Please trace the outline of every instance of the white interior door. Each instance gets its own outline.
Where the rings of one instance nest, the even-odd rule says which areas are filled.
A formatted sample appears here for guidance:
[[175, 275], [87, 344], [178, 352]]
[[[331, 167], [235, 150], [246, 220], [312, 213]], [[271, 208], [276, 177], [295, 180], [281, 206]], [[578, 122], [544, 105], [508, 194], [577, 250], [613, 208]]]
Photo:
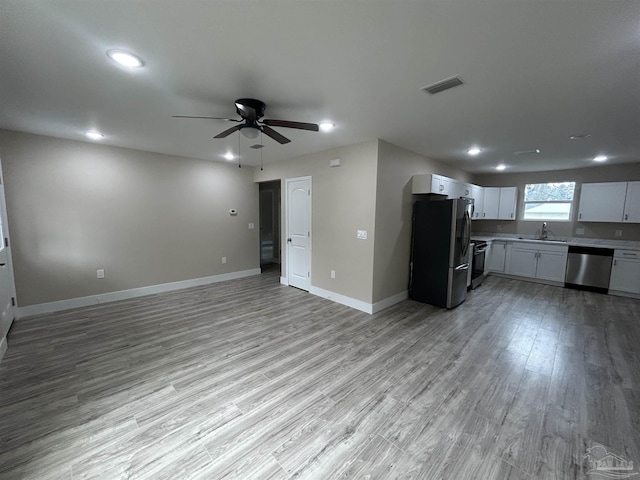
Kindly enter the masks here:
[[308, 291], [310, 287], [311, 249], [311, 177], [286, 179], [287, 197], [287, 279], [289, 285]]
[[4, 186], [0, 177], [0, 359], [6, 346], [6, 335], [14, 319], [14, 302], [15, 290], [12, 272], [9, 237], [7, 225], [5, 203]]

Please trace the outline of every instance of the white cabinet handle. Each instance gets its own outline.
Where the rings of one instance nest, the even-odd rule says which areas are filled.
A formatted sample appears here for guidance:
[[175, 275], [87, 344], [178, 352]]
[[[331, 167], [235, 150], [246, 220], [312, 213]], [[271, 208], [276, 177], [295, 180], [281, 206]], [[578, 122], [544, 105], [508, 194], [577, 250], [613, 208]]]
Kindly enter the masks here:
[[613, 265], [616, 266], [617, 264], [617, 260], [614, 259]]
[[579, 215], [579, 219], [581, 219], [582, 218], [582, 214], [580, 213]]
[[624, 216], [624, 220], [628, 220], [628, 214], [625, 214]]
[[510, 218], [513, 218], [514, 214], [512, 212], [510, 215]]

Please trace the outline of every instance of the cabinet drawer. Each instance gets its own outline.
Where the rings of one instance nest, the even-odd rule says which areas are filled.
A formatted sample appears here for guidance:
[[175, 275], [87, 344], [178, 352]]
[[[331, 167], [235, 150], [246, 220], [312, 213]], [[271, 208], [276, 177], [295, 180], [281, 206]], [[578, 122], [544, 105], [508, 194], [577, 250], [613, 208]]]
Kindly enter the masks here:
[[614, 258], [638, 259], [640, 259], [640, 252], [638, 251], [624, 250], [615, 250], [614, 253]]

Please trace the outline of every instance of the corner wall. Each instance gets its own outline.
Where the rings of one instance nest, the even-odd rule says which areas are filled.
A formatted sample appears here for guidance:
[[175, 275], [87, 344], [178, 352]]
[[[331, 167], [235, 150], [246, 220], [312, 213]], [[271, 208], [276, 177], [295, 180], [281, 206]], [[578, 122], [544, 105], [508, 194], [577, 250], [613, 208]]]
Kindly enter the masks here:
[[[282, 210], [281, 221], [282, 275], [286, 278], [286, 235], [287, 229], [286, 206], [286, 186], [285, 179], [306, 176], [312, 176], [312, 240], [311, 285], [315, 288], [367, 304], [372, 303], [374, 239], [377, 234], [375, 228], [376, 180], [378, 144], [376, 140], [325, 151], [263, 166], [265, 171], [255, 170], [254, 181], [259, 182], [282, 179]], [[368, 231], [368, 240], [358, 240], [355, 233], [359, 229]], [[338, 158], [342, 161], [340, 167], [330, 167], [329, 161]], [[331, 279], [330, 270], [336, 270], [336, 279]]]
[[[29, 134], [0, 130], [0, 154], [3, 163], [18, 305], [22, 307], [39, 304], [250, 270], [259, 268], [258, 229], [248, 230], [248, 222], [258, 223], [258, 186], [253, 182], [253, 170], [211, 161], [198, 160]], [[96, 279], [96, 269], [105, 268], [105, 279]], [[233, 217], [228, 214], [230, 208], [237, 208], [238, 215]], [[227, 264], [220, 263], [223, 256], [227, 256]]]
[[470, 182], [470, 177], [468, 173], [450, 166], [380, 140], [378, 144], [378, 168], [376, 188], [376, 210], [375, 215], [376, 237], [375, 236], [373, 303], [380, 302], [391, 297], [401, 296], [408, 290], [413, 204], [417, 197], [411, 194], [411, 182], [414, 174], [439, 174], [465, 182]]

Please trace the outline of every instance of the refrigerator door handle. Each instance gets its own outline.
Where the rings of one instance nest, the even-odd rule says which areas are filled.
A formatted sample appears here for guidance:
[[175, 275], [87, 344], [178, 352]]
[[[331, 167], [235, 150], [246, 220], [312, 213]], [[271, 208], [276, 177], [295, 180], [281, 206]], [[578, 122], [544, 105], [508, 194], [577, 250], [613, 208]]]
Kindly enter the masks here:
[[456, 267], [455, 268], [456, 271], [467, 270], [469, 269], [469, 265], [467, 262], [466, 264], [462, 264]]

